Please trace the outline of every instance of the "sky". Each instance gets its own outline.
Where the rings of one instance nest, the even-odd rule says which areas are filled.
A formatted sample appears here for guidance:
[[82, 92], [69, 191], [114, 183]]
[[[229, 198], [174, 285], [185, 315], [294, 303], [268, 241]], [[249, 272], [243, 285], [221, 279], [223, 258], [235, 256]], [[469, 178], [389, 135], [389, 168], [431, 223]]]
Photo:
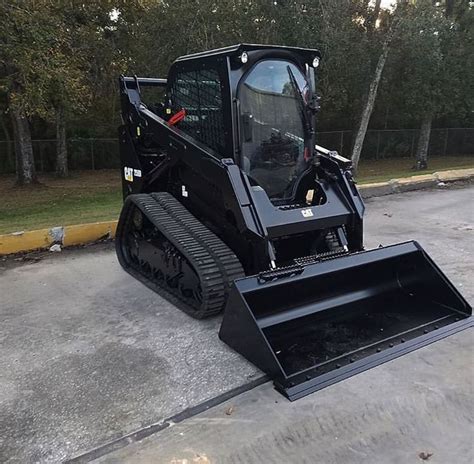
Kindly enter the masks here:
[[381, 0], [381, 7], [384, 8], [390, 7], [394, 2], [395, 4], [395, 0]]

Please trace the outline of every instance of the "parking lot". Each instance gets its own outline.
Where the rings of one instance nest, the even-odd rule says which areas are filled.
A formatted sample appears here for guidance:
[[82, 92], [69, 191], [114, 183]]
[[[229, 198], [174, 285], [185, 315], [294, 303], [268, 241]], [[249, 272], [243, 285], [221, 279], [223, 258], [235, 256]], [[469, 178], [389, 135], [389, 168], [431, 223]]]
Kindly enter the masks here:
[[[120, 269], [111, 243], [55, 253], [37, 255], [37, 259], [0, 261], [0, 347], [0, 462], [57, 462], [84, 455], [83, 460], [97, 459], [107, 462], [171, 462], [174, 458], [200, 462], [251, 462], [257, 456], [266, 457], [269, 462], [420, 462], [419, 452], [433, 452], [430, 462], [473, 462], [472, 429], [473, 394], [472, 329], [410, 354], [293, 403], [278, 395], [268, 382], [245, 393], [246, 386], [261, 383], [262, 373], [217, 339], [221, 318], [195, 322]], [[474, 186], [406, 193], [367, 200], [366, 243], [367, 248], [413, 239], [419, 241], [471, 304], [474, 299], [473, 278]], [[161, 423], [185, 410], [234, 390], [239, 394], [222, 404], [196, 415], [191, 412], [176, 426], [159, 427]], [[120, 438], [141, 430], [148, 439], [128, 446]], [[157, 433], [146, 433], [151, 425]]]

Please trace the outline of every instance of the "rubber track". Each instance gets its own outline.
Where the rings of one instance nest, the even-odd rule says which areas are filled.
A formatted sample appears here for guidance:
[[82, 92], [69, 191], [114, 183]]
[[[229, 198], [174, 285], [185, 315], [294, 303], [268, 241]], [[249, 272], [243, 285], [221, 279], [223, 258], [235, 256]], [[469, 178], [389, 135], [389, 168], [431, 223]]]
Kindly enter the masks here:
[[[130, 209], [132, 203], [139, 208], [148, 219], [173, 245], [187, 260], [194, 269], [200, 281], [202, 290], [202, 304], [190, 306], [189, 301], [184, 298], [174, 289], [167, 286], [160, 280], [152, 280], [132, 267], [129, 263], [125, 263], [123, 255], [121, 262], [125, 269], [144, 283], [165, 297], [173, 296], [172, 300], [178, 299], [181, 303], [178, 307], [195, 318], [203, 318], [218, 314], [224, 307], [230, 286], [235, 279], [245, 276], [240, 263], [234, 253], [214, 234], [199, 221], [180, 203], [170, 194], [165, 191], [160, 193], [131, 195], [124, 208]], [[124, 213], [123, 220], [131, 221], [131, 214]], [[120, 226], [119, 242], [122, 238], [124, 224]], [[122, 253], [119, 244], [117, 250]]]

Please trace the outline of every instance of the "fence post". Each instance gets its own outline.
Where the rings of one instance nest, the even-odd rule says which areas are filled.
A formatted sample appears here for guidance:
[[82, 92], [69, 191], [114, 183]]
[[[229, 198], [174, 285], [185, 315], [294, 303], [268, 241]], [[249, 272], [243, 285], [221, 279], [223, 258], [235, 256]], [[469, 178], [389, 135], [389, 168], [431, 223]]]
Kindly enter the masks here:
[[13, 142], [6, 140], [0, 140], [0, 160], [3, 160], [3, 154], [5, 149], [5, 163], [0, 163], [0, 174], [8, 174], [15, 171], [15, 162], [16, 164], [15, 158], [13, 154], [14, 149]]
[[91, 169], [94, 170], [95, 170], [95, 165], [94, 148], [94, 139], [88, 139], [90, 140], [91, 156]]
[[377, 137], [377, 141], [376, 156], [376, 160], [380, 159], [379, 158], [379, 154], [380, 138], [380, 133], [381, 135], [380, 129], [377, 134], [378, 134]]
[[340, 152], [338, 152], [342, 155], [341, 156], [343, 155], [344, 137], [344, 131], [341, 131], [340, 142]]
[[412, 129], [412, 133], [411, 150], [411, 156], [414, 157], [414, 153], [415, 137], [415, 129]]
[[44, 172], [44, 160], [43, 151], [42, 147], [40, 143], [38, 143], [38, 149], [40, 157], [40, 171], [43, 172]]
[[444, 156], [446, 156], [447, 149], [448, 137], [449, 130], [447, 127], [446, 129], [444, 143], [443, 157]]

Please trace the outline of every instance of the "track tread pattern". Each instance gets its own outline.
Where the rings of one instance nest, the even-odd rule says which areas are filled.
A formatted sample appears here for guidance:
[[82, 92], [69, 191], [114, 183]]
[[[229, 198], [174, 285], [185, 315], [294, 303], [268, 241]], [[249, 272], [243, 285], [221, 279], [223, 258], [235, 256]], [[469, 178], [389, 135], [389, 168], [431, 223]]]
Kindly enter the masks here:
[[[116, 239], [116, 247], [120, 262], [125, 270], [154, 290], [174, 303], [179, 302], [178, 307], [190, 315], [199, 319], [212, 316], [221, 312], [224, 307], [231, 284], [236, 279], [245, 275], [241, 265], [234, 253], [212, 232], [197, 219], [175, 198], [167, 192], [156, 192], [158, 193], [130, 195], [125, 202], [118, 225]], [[199, 278], [202, 291], [202, 302], [199, 306], [192, 304], [175, 289], [168, 286], [162, 280], [152, 279], [141, 269], [127, 261], [127, 257], [124, 251], [124, 241], [132, 215], [133, 206], [139, 208], [142, 213], [153, 225], [177, 250], [192, 266]]]

